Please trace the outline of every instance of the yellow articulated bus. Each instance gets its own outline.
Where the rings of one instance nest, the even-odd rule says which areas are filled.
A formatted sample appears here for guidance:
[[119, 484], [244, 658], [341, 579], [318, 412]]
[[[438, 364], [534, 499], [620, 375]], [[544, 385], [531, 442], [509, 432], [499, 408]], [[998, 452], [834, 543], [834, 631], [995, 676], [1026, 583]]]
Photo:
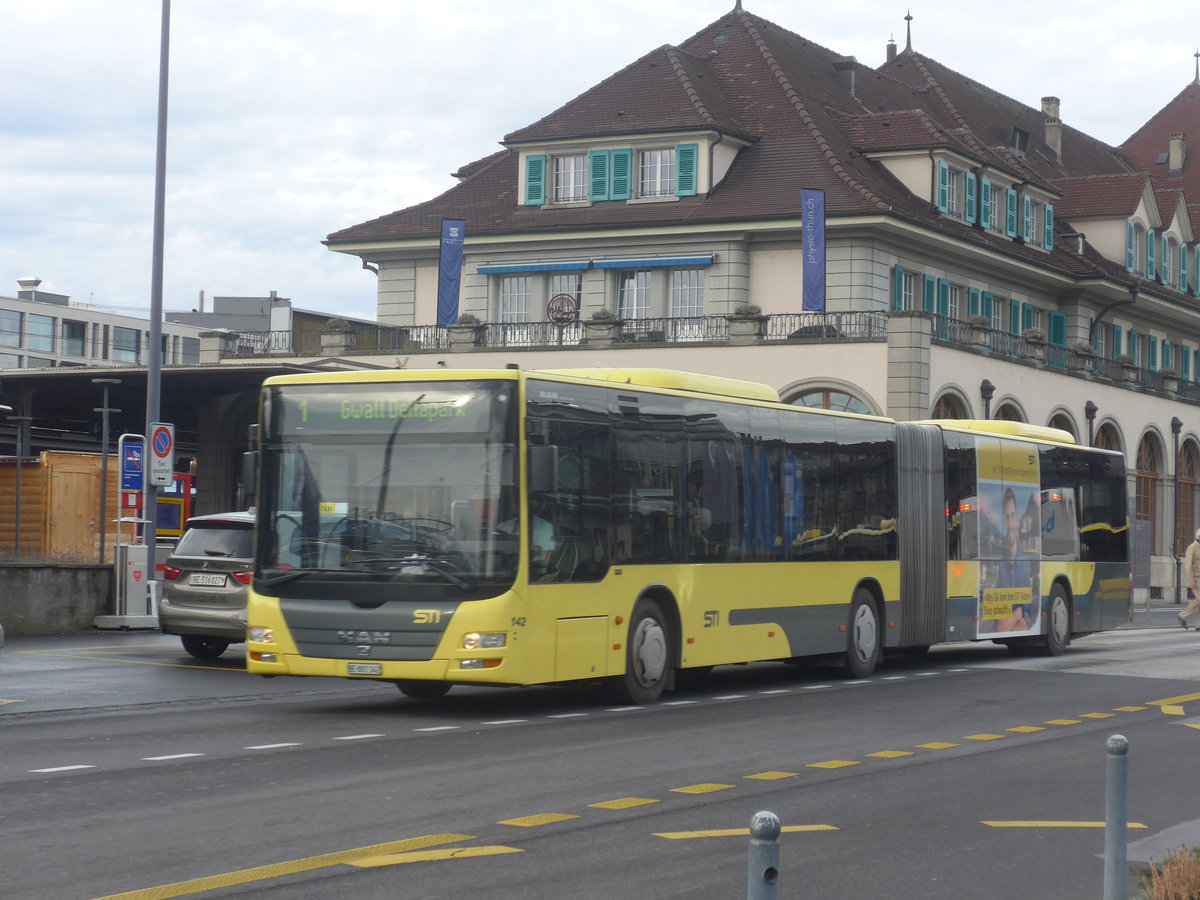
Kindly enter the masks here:
[[248, 669], [257, 674], [335, 676], [391, 681], [410, 697], [439, 697], [456, 684], [521, 685], [603, 680], [616, 696], [637, 703], [653, 703], [681, 672], [750, 661], [815, 659], [838, 665], [855, 678], [870, 675], [884, 650], [969, 640], [1001, 640], [1017, 652], [1061, 653], [1072, 637], [1112, 627], [1128, 618], [1130, 591], [1125, 476], [1121, 455], [1077, 446], [1066, 432], [1005, 422], [907, 422], [788, 406], [762, 384], [660, 369], [434, 370], [275, 376], [264, 384], [259, 435], [257, 560], [248, 611]]

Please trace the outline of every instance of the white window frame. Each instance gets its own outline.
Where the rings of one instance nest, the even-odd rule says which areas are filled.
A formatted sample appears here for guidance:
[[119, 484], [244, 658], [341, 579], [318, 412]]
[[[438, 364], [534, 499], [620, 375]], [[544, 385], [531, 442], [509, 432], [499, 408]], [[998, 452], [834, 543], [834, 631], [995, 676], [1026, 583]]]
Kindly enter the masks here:
[[676, 148], [672, 146], [637, 150], [638, 197], [666, 197], [675, 195], [677, 182], [678, 166]]
[[902, 309], [906, 311], [911, 311], [915, 309], [918, 302], [919, 293], [920, 275], [917, 273], [905, 271], [903, 275], [902, 296]]
[[987, 227], [992, 231], [1003, 232], [1007, 213], [1007, 187], [999, 184], [991, 184], [990, 217]]
[[946, 204], [946, 214], [956, 217], [961, 218], [963, 214], [961, 199], [963, 191], [960, 187], [964, 178], [964, 171], [948, 165]]
[[616, 294], [618, 318], [627, 321], [651, 317], [650, 307], [653, 278], [653, 270], [646, 269], [642, 270], [623, 270], [618, 273]]
[[552, 157], [552, 180], [551, 203], [558, 204], [585, 202], [588, 198], [589, 189], [588, 170], [588, 153], [565, 155]]

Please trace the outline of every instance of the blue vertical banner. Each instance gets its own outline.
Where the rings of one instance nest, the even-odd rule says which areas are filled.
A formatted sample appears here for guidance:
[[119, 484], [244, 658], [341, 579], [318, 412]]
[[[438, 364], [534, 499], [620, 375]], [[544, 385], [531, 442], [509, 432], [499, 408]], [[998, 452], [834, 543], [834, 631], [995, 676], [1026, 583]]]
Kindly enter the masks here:
[[802, 261], [802, 309], [806, 311], [821, 312], [825, 311], [826, 286], [825, 200], [825, 191], [803, 189], [801, 193], [803, 254]]
[[437, 320], [437, 325], [448, 325], [457, 323], [465, 236], [465, 220], [442, 219], [439, 252], [439, 266]]

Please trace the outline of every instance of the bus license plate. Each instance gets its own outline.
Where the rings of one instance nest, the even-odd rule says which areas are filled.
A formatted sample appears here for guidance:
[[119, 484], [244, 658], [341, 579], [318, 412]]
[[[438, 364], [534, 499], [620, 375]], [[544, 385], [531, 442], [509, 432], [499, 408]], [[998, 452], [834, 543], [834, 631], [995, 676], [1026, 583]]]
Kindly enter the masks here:
[[214, 573], [192, 573], [189, 577], [189, 585], [203, 586], [224, 587], [226, 583], [226, 575]]
[[348, 674], [355, 675], [382, 675], [382, 665], [378, 663], [348, 663]]

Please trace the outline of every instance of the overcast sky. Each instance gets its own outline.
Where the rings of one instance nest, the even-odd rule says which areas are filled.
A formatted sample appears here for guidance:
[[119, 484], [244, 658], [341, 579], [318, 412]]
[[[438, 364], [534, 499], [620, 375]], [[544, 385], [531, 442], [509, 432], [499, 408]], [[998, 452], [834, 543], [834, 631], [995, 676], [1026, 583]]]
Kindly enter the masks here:
[[[329, 251], [320, 243], [328, 233], [431, 198], [453, 186], [450, 171], [496, 150], [503, 135], [531, 123], [654, 48], [681, 42], [731, 9], [734, 0], [610, 0], [598, 5], [544, 0], [172, 0], [164, 308], [194, 309], [200, 296], [264, 296], [273, 289], [302, 308], [374, 319], [375, 278], [354, 258]], [[43, 288], [106, 308], [143, 315], [149, 306], [161, 0], [0, 0], [4, 39], [0, 84], [0, 295], [16, 296], [18, 276], [40, 276]], [[982, 3], [912, 0], [914, 48], [1035, 108], [1045, 94], [1061, 97], [1063, 122], [1117, 145], [1193, 80], [1200, 27], [1194, 0], [1162, 0], [1148, 7], [1108, 0], [1088, 4], [1019, 0]], [[889, 36], [904, 46], [904, 4], [867, 0], [816, 3], [746, 0], [746, 9], [872, 67], [882, 63]]]

